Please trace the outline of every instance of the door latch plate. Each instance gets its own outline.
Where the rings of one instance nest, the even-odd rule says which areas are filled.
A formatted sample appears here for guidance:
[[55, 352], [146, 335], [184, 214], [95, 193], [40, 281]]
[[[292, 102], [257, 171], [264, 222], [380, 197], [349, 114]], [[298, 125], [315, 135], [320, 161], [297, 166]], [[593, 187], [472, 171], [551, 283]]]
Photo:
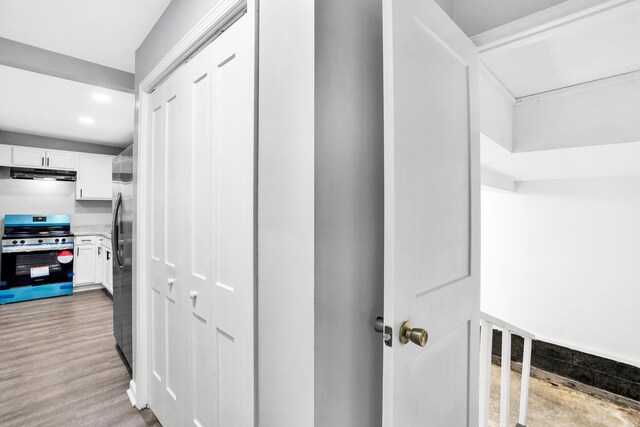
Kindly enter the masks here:
[[393, 336], [392, 327], [388, 326], [384, 326], [384, 334], [383, 336], [385, 345], [389, 347], [392, 347]]

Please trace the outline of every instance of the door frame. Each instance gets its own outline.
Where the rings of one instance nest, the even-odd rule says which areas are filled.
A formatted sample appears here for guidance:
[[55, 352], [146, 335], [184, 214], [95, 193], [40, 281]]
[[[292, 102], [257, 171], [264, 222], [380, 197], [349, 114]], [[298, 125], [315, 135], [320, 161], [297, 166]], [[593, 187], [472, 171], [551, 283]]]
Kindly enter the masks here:
[[[145, 224], [149, 214], [147, 174], [150, 166], [148, 159], [150, 140], [148, 129], [149, 98], [154, 89], [164, 82], [180, 65], [193, 56], [235, 22], [238, 18], [246, 13], [252, 23], [254, 44], [253, 48], [255, 73], [257, 77], [257, 0], [223, 0], [213, 9], [182, 38], [170, 52], [159, 62], [140, 84], [136, 92], [139, 104], [138, 117], [137, 142], [134, 146], [135, 181], [134, 194], [136, 210], [133, 235], [135, 236], [133, 248], [134, 268], [133, 274], [135, 282], [133, 299], [133, 378], [127, 391], [131, 403], [139, 409], [147, 408], [149, 386], [148, 377], [149, 359], [150, 355], [148, 351], [149, 321], [148, 281], [146, 265], [146, 261], [149, 249], [147, 227], [140, 224]], [[258, 99], [256, 90], [254, 100]], [[254, 336], [258, 332], [254, 327]], [[256, 285], [254, 277], [254, 290]]]

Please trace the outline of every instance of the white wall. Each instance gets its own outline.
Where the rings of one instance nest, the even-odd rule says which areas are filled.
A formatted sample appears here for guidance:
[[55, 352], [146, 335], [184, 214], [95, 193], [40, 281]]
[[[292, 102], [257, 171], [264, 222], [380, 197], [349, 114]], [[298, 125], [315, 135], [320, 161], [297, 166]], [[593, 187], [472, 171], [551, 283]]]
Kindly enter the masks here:
[[383, 314], [383, 151], [382, 2], [367, 0], [320, 0], [315, 2], [315, 288], [315, 427], [363, 427], [380, 426], [382, 422], [382, 360], [383, 346], [380, 335], [372, 329], [373, 318]]
[[482, 189], [482, 310], [537, 335], [540, 339], [634, 365], [640, 367], [640, 341], [638, 337], [640, 290], [640, 177], [627, 178], [521, 182], [516, 193], [501, 192]]
[[514, 151], [514, 114], [515, 100], [492, 74], [489, 70], [484, 67], [480, 67], [479, 82], [480, 112], [480, 132], [501, 145], [510, 152]]
[[22, 133], [4, 131], [0, 130], [0, 144], [20, 146], [35, 147], [58, 150], [111, 155], [117, 155], [123, 151], [125, 147], [108, 146], [78, 141], [69, 140]]
[[302, 427], [314, 425], [314, 153], [314, 44], [314, 0], [268, 0], [260, 4], [259, 43], [260, 48], [259, 67], [258, 238], [258, 418], [261, 427]]
[[615, 80], [606, 85], [583, 85], [578, 88], [559, 92], [552, 96], [530, 97], [527, 101], [518, 103], [515, 108], [514, 117], [514, 152], [520, 152], [627, 142], [640, 141], [640, 78], [631, 75], [629, 78]]
[[566, 0], [454, 0], [454, 8], [453, 15], [456, 22], [464, 31], [467, 35], [472, 36], [497, 27], [507, 23], [561, 3]]
[[72, 227], [86, 225], [109, 225], [111, 220], [111, 201], [75, 201], [75, 182], [61, 182], [22, 180], [11, 179], [9, 175], [9, 168], [0, 167], [0, 217], [3, 223], [5, 214], [71, 214]]

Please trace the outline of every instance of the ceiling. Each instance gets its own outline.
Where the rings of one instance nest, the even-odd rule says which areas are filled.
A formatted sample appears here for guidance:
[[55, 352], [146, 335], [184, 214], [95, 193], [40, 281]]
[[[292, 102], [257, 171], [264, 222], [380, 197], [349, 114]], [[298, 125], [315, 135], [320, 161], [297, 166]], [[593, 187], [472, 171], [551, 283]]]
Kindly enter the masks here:
[[135, 52], [171, 0], [118, 0], [98, 1], [76, 0], [0, 0], [0, 37], [5, 38], [106, 66], [133, 73], [134, 67]]
[[481, 161], [482, 167], [494, 172], [498, 172], [513, 181], [533, 181], [566, 179], [607, 178], [635, 176], [640, 176], [640, 142], [633, 142], [561, 149], [516, 153], [512, 153], [481, 133]]
[[596, 13], [522, 37], [482, 52], [481, 60], [515, 98], [527, 96], [640, 70], [640, 1], [632, 0]]
[[[130, 144], [133, 138], [134, 102], [134, 95], [9, 67], [0, 65], [0, 130], [17, 132], [124, 147]], [[104, 102], [93, 99], [94, 94], [106, 95], [111, 100]], [[94, 120], [94, 124], [84, 124], [78, 121], [83, 116]]]

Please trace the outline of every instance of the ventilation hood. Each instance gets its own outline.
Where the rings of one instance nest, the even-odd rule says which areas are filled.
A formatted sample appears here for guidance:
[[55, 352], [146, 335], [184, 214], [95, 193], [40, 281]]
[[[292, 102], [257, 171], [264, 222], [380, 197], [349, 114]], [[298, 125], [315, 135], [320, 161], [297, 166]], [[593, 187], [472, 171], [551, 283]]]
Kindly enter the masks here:
[[41, 180], [46, 181], [76, 181], [76, 171], [62, 170], [36, 169], [32, 168], [10, 168], [10, 177], [13, 179]]

